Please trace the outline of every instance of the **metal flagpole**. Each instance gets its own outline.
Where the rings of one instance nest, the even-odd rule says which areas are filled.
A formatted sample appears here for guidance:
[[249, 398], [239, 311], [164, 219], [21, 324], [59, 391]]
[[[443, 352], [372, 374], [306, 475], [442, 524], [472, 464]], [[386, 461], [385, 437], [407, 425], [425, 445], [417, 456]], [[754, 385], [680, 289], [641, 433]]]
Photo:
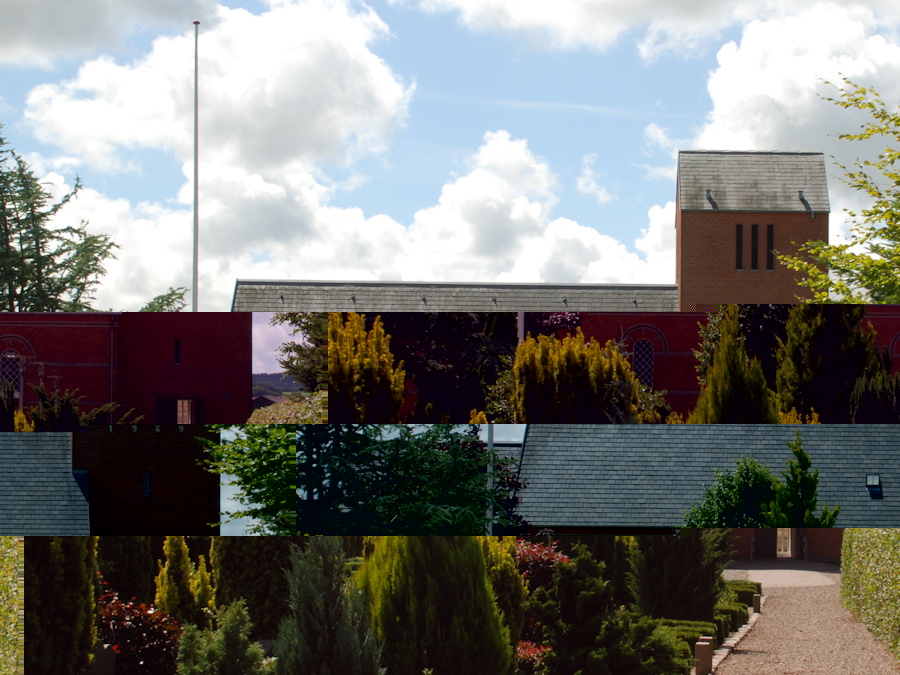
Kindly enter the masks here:
[[[489, 457], [493, 458], [494, 448], [494, 423], [488, 423], [488, 449]], [[493, 534], [493, 510], [490, 506], [487, 510], [487, 521], [486, 534], [489, 536]], [[492, 474], [493, 470], [493, 465], [492, 460], [488, 465], [488, 479], [487, 484], [488, 492], [493, 491], [493, 478]]]
[[193, 273], [192, 312], [198, 312], [198, 260], [199, 238], [199, 215], [198, 211], [199, 197], [198, 168], [198, 41], [199, 21], [194, 21], [195, 31], [195, 55], [194, 110], [194, 202], [193, 225]]

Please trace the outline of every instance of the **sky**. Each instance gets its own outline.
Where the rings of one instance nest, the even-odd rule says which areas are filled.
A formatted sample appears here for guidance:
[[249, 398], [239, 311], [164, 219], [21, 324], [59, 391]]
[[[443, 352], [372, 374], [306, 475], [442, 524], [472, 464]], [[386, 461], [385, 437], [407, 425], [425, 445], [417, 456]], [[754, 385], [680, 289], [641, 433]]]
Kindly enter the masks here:
[[900, 100], [900, 5], [895, 0], [770, 2], [766, 0], [441, 0], [227, 0], [0, 0], [0, 121], [6, 141], [26, 159], [54, 195], [63, 195], [79, 175], [85, 189], [55, 217], [58, 227], [88, 221], [88, 231], [108, 234], [119, 245], [94, 306], [133, 311], [171, 286], [191, 287], [192, 262], [194, 20], [200, 20], [200, 264], [199, 309], [228, 311], [237, 279], [674, 283], [675, 163], [678, 149], [821, 151], [827, 156], [833, 243], [847, 230], [844, 210], [866, 204], [840, 181], [839, 164], [876, 156], [880, 144], [839, 141], [836, 132], [854, 132], [866, 117], [824, 101], [842, 75], [879, 91], [892, 107]]

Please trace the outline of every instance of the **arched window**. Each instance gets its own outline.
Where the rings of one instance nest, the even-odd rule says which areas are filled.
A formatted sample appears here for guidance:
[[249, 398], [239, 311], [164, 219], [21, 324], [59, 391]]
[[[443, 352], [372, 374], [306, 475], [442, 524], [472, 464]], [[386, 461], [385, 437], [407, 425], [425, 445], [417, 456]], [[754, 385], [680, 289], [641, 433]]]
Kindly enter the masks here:
[[654, 347], [652, 342], [647, 339], [641, 339], [634, 343], [632, 365], [633, 371], [640, 382], [645, 385], [651, 387], [653, 386], [654, 359]]
[[19, 362], [19, 352], [10, 349], [5, 351], [0, 356], [0, 385], [10, 381], [13, 386], [15, 394], [15, 398], [17, 402], [22, 400], [23, 390], [23, 385], [21, 372]]

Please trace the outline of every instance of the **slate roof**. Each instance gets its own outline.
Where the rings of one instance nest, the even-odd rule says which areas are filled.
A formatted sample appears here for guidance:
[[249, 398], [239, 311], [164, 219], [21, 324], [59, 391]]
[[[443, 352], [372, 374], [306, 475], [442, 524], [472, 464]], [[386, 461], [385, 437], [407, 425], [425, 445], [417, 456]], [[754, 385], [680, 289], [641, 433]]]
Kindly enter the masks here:
[[[786, 445], [800, 428], [804, 450], [811, 456], [813, 469], [819, 469], [818, 504], [842, 505], [836, 524], [841, 527], [900, 527], [900, 425], [890, 425], [528, 425], [520, 473], [526, 487], [520, 493], [520, 513], [532, 527], [637, 528], [682, 526], [684, 511], [704, 497], [704, 487], [715, 482], [715, 469], [732, 470], [739, 456], [751, 455], [780, 475], [792, 455]], [[866, 473], [879, 473], [884, 492], [881, 500], [871, 499], [866, 488]]]
[[677, 311], [677, 286], [671, 285], [455, 283], [421, 282], [277, 281], [237, 280], [231, 311], [298, 311], [309, 312], [352, 311], [360, 312], [505, 311], [555, 312], [559, 311], [604, 312], [645, 311]]
[[[681, 211], [708, 211], [803, 212], [826, 213], [830, 211], [824, 158], [823, 153], [801, 152], [737, 152], [715, 151], [679, 151], [677, 183]], [[801, 201], [799, 194], [800, 189], [806, 202]], [[713, 204], [707, 197], [707, 189], [710, 193]]]
[[72, 474], [71, 433], [1, 433], [0, 438], [0, 534], [33, 536], [44, 535], [90, 535], [89, 507]]

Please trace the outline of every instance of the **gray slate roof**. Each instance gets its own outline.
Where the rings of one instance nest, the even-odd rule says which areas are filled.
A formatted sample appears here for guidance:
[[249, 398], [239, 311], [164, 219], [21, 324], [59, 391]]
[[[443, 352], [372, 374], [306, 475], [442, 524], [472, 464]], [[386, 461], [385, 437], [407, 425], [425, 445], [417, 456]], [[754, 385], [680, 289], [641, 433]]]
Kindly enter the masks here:
[[[804, 449], [811, 457], [813, 470], [819, 469], [818, 506], [841, 504], [837, 527], [900, 527], [900, 425], [533, 425], [529, 425], [519, 474], [527, 486], [520, 493], [520, 513], [531, 526], [541, 528], [681, 527], [684, 511], [704, 497], [704, 487], [715, 482], [715, 469], [732, 470], [741, 455], [751, 455], [780, 475], [792, 456], [786, 445], [800, 428]], [[879, 473], [883, 487], [883, 500], [872, 500], [866, 488], [866, 473]]]
[[71, 433], [0, 433], [0, 534], [33, 536], [44, 535], [90, 535], [89, 507], [72, 474]]
[[[715, 151], [680, 151], [678, 159], [678, 192], [681, 211], [707, 211], [711, 210], [734, 211], [779, 212], [808, 211], [824, 213], [830, 212], [824, 157], [823, 153], [797, 152], [737, 152]], [[708, 189], [715, 206], [706, 198]], [[801, 189], [807, 205], [801, 201], [799, 195]]]
[[677, 285], [519, 284], [404, 282], [278, 281], [237, 280], [232, 311], [293, 311], [316, 312], [345, 311], [368, 312], [457, 311], [520, 311], [543, 312], [566, 311], [600, 312], [631, 311], [677, 311]]

